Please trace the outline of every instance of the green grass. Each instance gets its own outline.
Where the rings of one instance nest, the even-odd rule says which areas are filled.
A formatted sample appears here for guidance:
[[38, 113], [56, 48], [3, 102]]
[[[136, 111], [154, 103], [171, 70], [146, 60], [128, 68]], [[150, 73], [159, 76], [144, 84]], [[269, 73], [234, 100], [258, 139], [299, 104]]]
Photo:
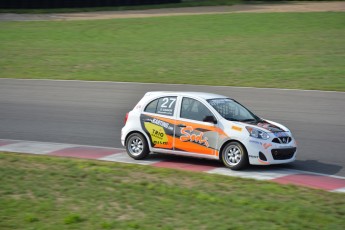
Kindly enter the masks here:
[[0, 22], [0, 78], [35, 78], [143, 82], [246, 86], [310, 89], [345, 91], [345, 47], [344, 43], [345, 31], [345, 13], [280, 13], [207, 15], [130, 19], [98, 20], [92, 21], [28, 22]]
[[18, 14], [29, 13], [39, 14], [46, 13], [65, 13], [84, 12], [107, 11], [112, 11], [135, 10], [155, 9], [166, 8], [177, 8], [186, 7], [207, 6], [230, 5], [241, 3], [247, 3], [242, 0], [184, 0], [180, 3], [161, 4], [149, 5], [126, 6], [110, 7], [96, 7], [74, 8], [64, 8], [42, 9], [0, 9], [0, 13], [20, 13]]
[[341, 230], [345, 225], [345, 195], [293, 186], [283, 186], [273, 183], [215, 175], [117, 163], [93, 161], [41, 156], [0, 153], [0, 229], [7, 229], [159, 229], [312, 229], [324, 229]]

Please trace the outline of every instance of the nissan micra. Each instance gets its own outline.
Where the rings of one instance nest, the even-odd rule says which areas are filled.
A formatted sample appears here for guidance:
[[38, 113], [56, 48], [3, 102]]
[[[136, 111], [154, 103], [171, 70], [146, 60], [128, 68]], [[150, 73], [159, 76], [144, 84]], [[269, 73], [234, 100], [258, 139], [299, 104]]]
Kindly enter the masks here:
[[289, 129], [278, 123], [260, 118], [235, 100], [225, 96], [207, 93], [193, 92], [147, 92], [133, 110], [126, 114], [125, 124], [121, 132], [121, 141], [130, 157], [139, 160], [148, 156], [150, 152], [156, 152], [221, 160], [226, 167], [235, 170], [241, 169], [248, 164], [258, 165], [279, 164], [288, 163], [294, 161], [296, 157], [296, 142]]

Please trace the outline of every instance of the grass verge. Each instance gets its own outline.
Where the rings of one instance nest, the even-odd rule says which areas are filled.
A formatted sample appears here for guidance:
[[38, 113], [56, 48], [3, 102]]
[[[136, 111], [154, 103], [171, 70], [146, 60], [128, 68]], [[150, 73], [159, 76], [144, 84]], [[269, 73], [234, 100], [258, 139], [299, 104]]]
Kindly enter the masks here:
[[35, 78], [143, 82], [219, 85], [290, 88], [345, 91], [345, 48], [344, 44], [345, 30], [345, 13], [283, 13], [207, 15], [149, 18], [86, 21], [36, 22], [0, 22], [0, 47], [0, 78]]
[[108, 11], [113, 11], [136, 10], [154, 9], [169, 8], [193, 7], [200, 6], [211, 6], [232, 5], [242, 3], [249, 3], [242, 0], [182, 0], [182, 3], [159, 4], [151, 5], [123, 6], [105, 7], [95, 7], [73, 8], [64, 8], [42, 9], [0, 9], [0, 13], [17, 13], [21, 14], [26, 13], [34, 14], [53, 13], [64, 13], [85, 12]]
[[7, 229], [251, 229], [344, 229], [345, 204], [344, 194], [329, 193], [324, 191], [292, 186], [282, 186], [274, 183], [198, 173], [126, 164], [41, 156], [0, 153], [0, 176], [1, 180], [0, 195], [0, 229]]

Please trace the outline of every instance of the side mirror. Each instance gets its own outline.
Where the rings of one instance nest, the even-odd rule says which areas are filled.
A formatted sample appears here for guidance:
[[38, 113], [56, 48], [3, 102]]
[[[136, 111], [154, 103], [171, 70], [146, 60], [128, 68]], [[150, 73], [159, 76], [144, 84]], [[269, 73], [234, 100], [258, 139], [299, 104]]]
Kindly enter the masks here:
[[202, 120], [205, 122], [209, 122], [215, 124], [217, 124], [217, 119], [213, 116], [207, 116]]

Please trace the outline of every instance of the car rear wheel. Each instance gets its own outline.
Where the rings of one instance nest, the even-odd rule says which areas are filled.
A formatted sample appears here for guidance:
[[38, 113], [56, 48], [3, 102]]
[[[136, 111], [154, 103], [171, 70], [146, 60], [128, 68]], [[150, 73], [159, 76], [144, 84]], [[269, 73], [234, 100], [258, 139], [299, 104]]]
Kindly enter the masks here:
[[239, 170], [247, 166], [248, 164], [248, 156], [246, 150], [240, 143], [236, 142], [228, 142], [224, 148], [223, 147], [221, 158], [225, 166], [233, 170]]
[[149, 152], [149, 148], [147, 142], [145, 138], [142, 134], [138, 133], [133, 133], [127, 138], [126, 143], [126, 149], [129, 156], [137, 160], [143, 159], [148, 156]]

